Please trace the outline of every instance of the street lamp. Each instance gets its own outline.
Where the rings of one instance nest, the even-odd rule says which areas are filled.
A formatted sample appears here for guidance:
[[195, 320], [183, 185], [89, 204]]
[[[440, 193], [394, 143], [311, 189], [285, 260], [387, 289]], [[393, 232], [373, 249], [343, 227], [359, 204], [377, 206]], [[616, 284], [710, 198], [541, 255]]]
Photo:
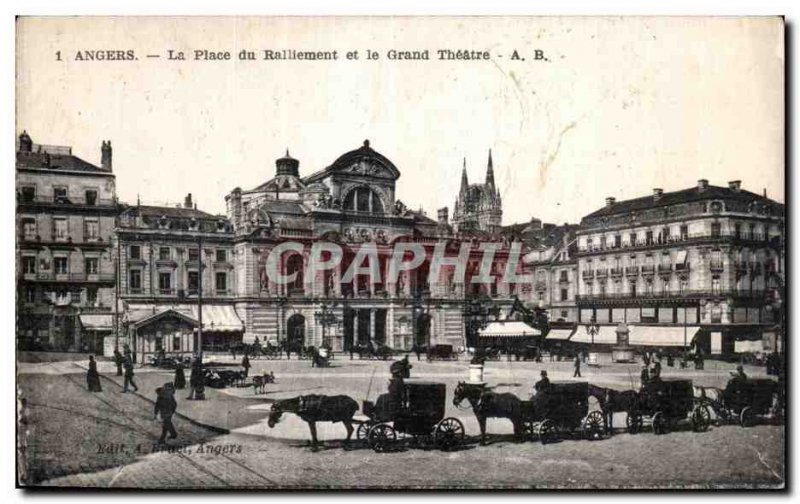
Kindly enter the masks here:
[[330, 347], [330, 343], [326, 334], [327, 327], [338, 324], [338, 319], [335, 313], [331, 308], [335, 308], [337, 302], [333, 301], [330, 308], [324, 301], [321, 305], [321, 310], [314, 313], [316, 321], [322, 326], [322, 347], [326, 346]]

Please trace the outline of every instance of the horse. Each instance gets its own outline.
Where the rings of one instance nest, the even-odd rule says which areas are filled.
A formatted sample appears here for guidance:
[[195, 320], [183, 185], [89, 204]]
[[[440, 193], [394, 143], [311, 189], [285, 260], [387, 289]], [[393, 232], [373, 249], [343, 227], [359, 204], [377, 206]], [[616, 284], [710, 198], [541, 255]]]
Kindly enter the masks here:
[[350, 397], [345, 395], [328, 396], [324, 395], [306, 395], [278, 401], [272, 405], [268, 421], [269, 428], [273, 428], [280, 420], [283, 413], [293, 413], [308, 423], [311, 434], [311, 446], [315, 451], [318, 444], [316, 428], [316, 422], [324, 421], [336, 423], [341, 421], [347, 430], [347, 437], [345, 441], [345, 445], [349, 444], [354, 429], [352, 424], [354, 415], [359, 409], [358, 403]]
[[522, 402], [516, 395], [509, 393], [496, 393], [487, 388], [482, 384], [474, 384], [459, 382], [454, 392], [453, 405], [458, 407], [465, 398], [469, 402], [479, 423], [481, 433], [480, 444], [485, 446], [486, 428], [486, 418], [506, 418], [512, 421], [514, 428], [514, 435], [517, 440], [521, 440], [523, 423]]
[[638, 410], [639, 404], [639, 393], [635, 390], [629, 390], [619, 391], [614, 389], [601, 387], [589, 383], [589, 395], [596, 398], [600, 404], [603, 416], [606, 432], [610, 434], [613, 430], [613, 413], [624, 412], [628, 414], [632, 411]]
[[253, 376], [253, 383], [254, 393], [264, 393], [266, 384], [275, 382], [274, 372], [267, 373], [265, 371], [263, 375], [257, 375]]

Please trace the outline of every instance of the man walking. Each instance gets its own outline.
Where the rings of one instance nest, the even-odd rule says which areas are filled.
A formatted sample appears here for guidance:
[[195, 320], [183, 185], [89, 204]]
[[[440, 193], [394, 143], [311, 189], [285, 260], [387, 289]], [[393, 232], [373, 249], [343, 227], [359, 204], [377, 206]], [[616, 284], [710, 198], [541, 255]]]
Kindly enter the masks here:
[[116, 367], [116, 376], [123, 376], [123, 365], [124, 359], [118, 348], [115, 348], [114, 353], [114, 360]]
[[190, 393], [187, 399], [190, 400], [194, 400], [196, 396], [200, 392], [198, 389], [199, 385], [203, 379], [202, 374], [202, 370], [199, 358], [195, 358], [192, 364], [189, 383], [190, 383]]
[[174, 396], [175, 390], [172, 383], [168, 383], [156, 389], [157, 397], [155, 404], [154, 419], [157, 419], [160, 413], [162, 420], [162, 432], [158, 442], [161, 444], [165, 444], [167, 433], [171, 439], [177, 438], [177, 433], [172, 422], [172, 417], [176, 411], [177, 405]]
[[581, 362], [580, 355], [576, 355], [574, 362], [574, 366], [575, 370], [572, 378], [577, 377], [581, 377], [580, 366], [581, 368]]
[[123, 392], [126, 393], [128, 392], [129, 385], [133, 387], [135, 392], [138, 392], [138, 387], [134, 381], [134, 366], [132, 360], [128, 358], [129, 359], [125, 359], [124, 366], [124, 388]]
[[251, 366], [248, 356], [245, 354], [242, 361], [242, 364], [241, 364], [244, 369], [244, 377], [247, 378], [249, 373], [249, 370]]

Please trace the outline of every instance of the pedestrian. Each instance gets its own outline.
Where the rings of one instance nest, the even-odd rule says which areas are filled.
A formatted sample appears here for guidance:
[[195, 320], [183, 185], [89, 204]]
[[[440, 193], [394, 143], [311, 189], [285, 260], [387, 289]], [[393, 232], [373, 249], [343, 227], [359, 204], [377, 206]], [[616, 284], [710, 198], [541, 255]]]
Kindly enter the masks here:
[[548, 391], [550, 386], [550, 382], [546, 371], [542, 370], [540, 374], [541, 379], [535, 383], [534, 388], [535, 393], [537, 396]]
[[419, 344], [415, 344], [413, 349], [417, 357], [417, 360], [420, 361], [421, 359], [421, 347]]
[[236, 348], [235, 344], [231, 344], [230, 346], [230, 350], [232, 355], [232, 358], [234, 362], [237, 360], [236, 353]]
[[87, 374], [87, 384], [89, 392], [102, 392], [100, 381], [100, 377], [97, 369], [97, 365], [94, 356], [89, 355], [89, 368]]
[[118, 348], [115, 348], [114, 353], [114, 360], [116, 367], [116, 376], [123, 376], [123, 365], [124, 359], [122, 354], [120, 353]]
[[649, 367], [650, 363], [650, 359], [649, 354], [647, 351], [645, 351], [642, 356], [644, 365], [647, 367]]
[[168, 383], [156, 389], [157, 397], [155, 404], [154, 415], [154, 421], [160, 414], [162, 421], [162, 432], [158, 442], [161, 444], [165, 444], [167, 433], [171, 439], [175, 439], [178, 435], [172, 422], [172, 417], [176, 411], [177, 405], [174, 396], [174, 384]]
[[190, 400], [194, 400], [197, 394], [199, 385], [202, 381], [202, 370], [199, 358], [195, 358], [192, 364], [192, 369], [190, 375], [190, 393], [187, 399]]
[[176, 366], [175, 372], [174, 387], [177, 389], [184, 389], [186, 385], [186, 380], [185, 376], [183, 363], [179, 361]]
[[652, 379], [656, 380], [660, 379], [661, 368], [661, 364], [659, 360], [656, 360], [653, 367], [652, 372]]
[[581, 377], [580, 366], [581, 368], [581, 360], [579, 355], [576, 355], [574, 363], [575, 372], [574, 370], [573, 378], [576, 377]]
[[248, 356], [245, 354], [241, 364], [244, 369], [244, 377], [247, 378], [249, 373], [249, 370], [251, 366]]
[[643, 366], [640, 376], [641, 386], [643, 386], [647, 383], [649, 382], [649, 375], [648, 368], [647, 366]]
[[128, 392], [129, 385], [133, 387], [135, 392], [138, 392], [138, 387], [134, 381], [134, 365], [131, 359], [126, 358], [124, 364], [124, 388], [123, 392]]

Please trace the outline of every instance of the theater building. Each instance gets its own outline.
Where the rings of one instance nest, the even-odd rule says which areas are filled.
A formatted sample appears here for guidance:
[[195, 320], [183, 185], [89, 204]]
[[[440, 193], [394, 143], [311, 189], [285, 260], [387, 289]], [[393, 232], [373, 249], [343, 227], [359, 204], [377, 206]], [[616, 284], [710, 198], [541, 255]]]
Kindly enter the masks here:
[[112, 332], [115, 276], [112, 240], [118, 208], [115, 193], [115, 176], [112, 171], [112, 150], [110, 142], [102, 141], [99, 167], [74, 155], [70, 146], [35, 144], [26, 131], [18, 137], [16, 157], [16, 229], [17, 327], [18, 345], [20, 349], [64, 351], [101, 351], [104, 338]]
[[[499, 249], [494, 272], [502, 271], [511, 244], [507, 237], [482, 231], [477, 234], [455, 233], [448, 220], [446, 208], [440, 210], [437, 221], [406, 207], [396, 196], [396, 184], [401, 172], [389, 159], [375, 150], [365, 141], [363, 146], [342, 155], [325, 168], [304, 176], [300, 174], [300, 162], [288, 154], [276, 161], [275, 177], [248, 191], [237, 187], [226, 196], [227, 213], [233, 229], [234, 291], [236, 310], [244, 322], [246, 337], [274, 342], [287, 341], [291, 347], [329, 344], [337, 351], [346, 351], [356, 346], [384, 344], [398, 350], [409, 350], [414, 346], [451, 345], [456, 349], [465, 347], [463, 306], [467, 297], [481, 294], [508, 304], [519, 286], [497, 282], [475, 285], [453, 280], [454, 267], [442, 268], [438, 282], [429, 283], [430, 261], [437, 243], [447, 244], [446, 257], [458, 256], [460, 243], [488, 239], [497, 241]], [[413, 271], [402, 271], [395, 282], [386, 278], [393, 245], [400, 242], [411, 242], [423, 245], [427, 254], [425, 262]], [[336, 243], [343, 248], [343, 261], [335, 269], [309, 274], [310, 248], [316, 240]], [[371, 282], [368, 274], [356, 274], [351, 281], [343, 282], [343, 275], [362, 247], [376, 247], [379, 264], [379, 281]], [[266, 270], [267, 258], [276, 245], [288, 240], [304, 244], [304, 253], [287, 252], [280, 259], [281, 274], [296, 275], [289, 285], [277, 284]], [[471, 253], [466, 269], [468, 277], [480, 265], [480, 255]]]
[[[577, 277], [578, 334], [571, 341], [616, 344], [615, 326], [624, 322], [630, 329], [630, 344], [658, 347], [693, 345], [711, 355], [730, 355], [737, 348], [737, 341], [757, 340], [774, 335], [776, 328], [777, 299], [783, 285], [784, 241], [784, 205], [741, 188], [740, 181], [732, 181], [725, 187], [710, 185], [707, 180], [700, 180], [695, 187], [672, 192], [655, 189], [652, 195], [624, 201], [607, 198], [605, 206], [583, 218], [577, 233]], [[589, 334], [584, 326], [597, 324], [597, 334]]]

